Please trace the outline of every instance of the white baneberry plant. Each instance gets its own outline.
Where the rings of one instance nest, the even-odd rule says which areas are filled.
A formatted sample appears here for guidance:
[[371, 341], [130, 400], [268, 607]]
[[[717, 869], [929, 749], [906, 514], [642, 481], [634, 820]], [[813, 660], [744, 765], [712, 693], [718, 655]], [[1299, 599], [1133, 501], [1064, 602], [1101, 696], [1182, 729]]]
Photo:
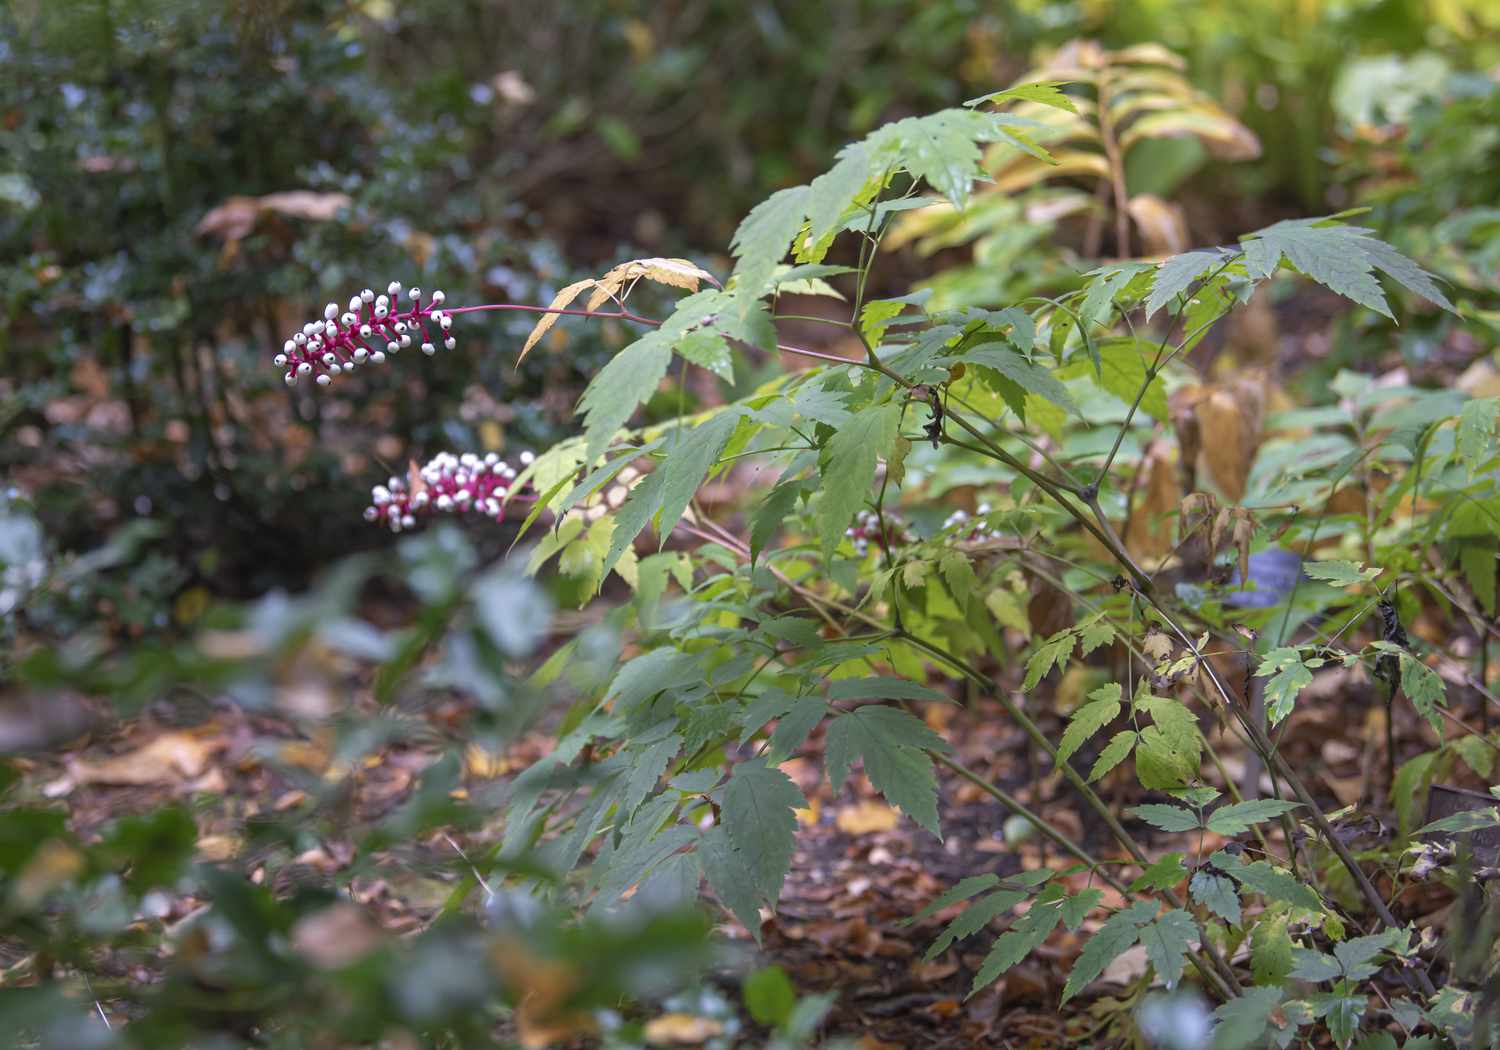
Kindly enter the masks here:
[[[1211, 557], [1239, 567], [1239, 584], [1162, 585], [1171, 554], [1148, 561], [1129, 540], [1165, 427], [1194, 455], [1166, 396], [1192, 379], [1185, 358], [1209, 330], [1281, 269], [1291, 269], [1380, 314], [1389, 314], [1381, 274], [1442, 309], [1454, 309], [1429, 274], [1363, 229], [1333, 218], [1281, 222], [1237, 241], [1159, 259], [1103, 262], [1070, 293], [988, 308], [926, 309], [926, 294], [870, 298], [883, 233], [913, 207], [963, 212], [986, 169], [1017, 155], [1052, 161], [1010, 103], [1074, 108], [1062, 85], [1031, 82], [965, 107], [896, 122], [845, 148], [827, 174], [776, 193], [746, 216], [733, 238], [734, 270], [724, 281], [686, 259], [637, 259], [561, 290], [549, 305], [487, 304], [446, 308], [440, 293], [363, 292], [291, 338], [276, 359], [290, 384], [310, 375], [319, 383], [412, 346], [452, 348], [455, 318], [492, 309], [541, 314], [524, 355], [561, 315], [616, 318], [643, 330], [591, 380], [581, 399], [582, 433], [514, 466], [489, 455], [445, 453], [376, 489], [366, 517], [400, 532], [441, 511], [500, 521], [518, 499], [552, 523], [530, 560], [533, 572], [552, 559], [594, 591], [614, 572], [636, 595], [614, 621], [632, 627], [639, 647], [604, 690], [567, 716], [556, 749], [515, 781], [499, 853], [536, 841], [558, 872], [585, 865], [588, 877], [568, 884], [596, 911], [698, 891], [701, 880], [755, 937], [787, 874], [803, 791], [778, 766], [821, 729], [827, 776], [837, 791], [859, 762], [873, 786], [929, 833], [941, 836], [938, 767], [975, 784], [1067, 858], [1066, 865], [1009, 877], [976, 871], [916, 917], [969, 901], [933, 944], [934, 955], [1001, 922], [972, 986], [987, 987], [1061, 928], [1090, 931], [1061, 996], [1079, 995], [1127, 948], [1144, 945], [1149, 980], [1172, 987], [1189, 977], [1217, 1002], [1215, 1045], [1294, 1044], [1322, 1025], [1340, 1045], [1386, 1022], [1447, 1032], [1463, 1022], [1430, 950], [1377, 885], [1381, 866], [1355, 854], [1308, 780], [1281, 755], [1279, 726], [1318, 667], [1395, 660], [1397, 688], [1436, 725], [1446, 700], [1441, 680], [1413, 651], [1387, 637], [1364, 651], [1338, 642], [1401, 584], [1426, 578], [1471, 525], [1454, 507], [1498, 498], [1494, 403], [1407, 395], [1421, 429], [1400, 440], [1351, 445], [1348, 436], [1390, 432], [1373, 393], [1348, 380], [1349, 428], [1306, 453], [1271, 456], [1232, 507], [1189, 493], [1180, 518], [1201, 523]], [[1102, 857], [1039, 815], [1013, 790], [962, 763], [918, 711], [947, 697], [962, 682], [997, 702], [1112, 837]], [[1371, 456], [1399, 477], [1401, 497], [1451, 511], [1370, 522], [1356, 559], [1301, 558], [1307, 582], [1267, 609], [1233, 600], [1255, 553], [1278, 541], [1311, 552], [1319, 534], [1297, 508], [1327, 500]], [[789, 365], [742, 397], [656, 426], [631, 427], [632, 415], [663, 384], [674, 357], [728, 381], [753, 362]], [[860, 348], [853, 358], [779, 339], [788, 294], [824, 296], [839, 305], [826, 321]], [[1098, 684], [1059, 727], [1039, 687], [1054, 671], [1085, 660]], [[1264, 764], [1277, 797], [1246, 797], [1215, 750], [1229, 740]], [[723, 511], [699, 493], [748, 463], [765, 479], [742, 508]], [[1072, 605], [1069, 626], [1034, 637], [1025, 602], [1043, 586]], [[687, 292], [663, 318], [638, 314], [626, 302], [640, 280]], [[1153, 800], [1118, 814], [1094, 785], [1129, 774]], [[1264, 712], [1216, 657], [1237, 653], [1267, 681]], [[1287, 627], [1296, 590], [1338, 635]], [[975, 504], [942, 506], [945, 492], [978, 492]], [[573, 640], [547, 666], [558, 674], [580, 642]], [[636, 549], [651, 527], [658, 551]], [[1362, 991], [1381, 980], [1378, 1008]]]

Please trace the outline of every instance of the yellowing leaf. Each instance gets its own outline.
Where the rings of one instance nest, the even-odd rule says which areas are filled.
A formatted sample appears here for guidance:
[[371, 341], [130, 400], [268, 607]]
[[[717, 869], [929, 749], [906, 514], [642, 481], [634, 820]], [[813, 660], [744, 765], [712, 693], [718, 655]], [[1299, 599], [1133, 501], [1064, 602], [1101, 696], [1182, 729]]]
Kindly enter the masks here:
[[[593, 279], [585, 279], [569, 285], [560, 290], [548, 305], [549, 310], [564, 310], [582, 291], [596, 284]], [[540, 316], [528, 337], [517, 360], [518, 365], [528, 352], [553, 326], [561, 315], [554, 313], [548, 313]]]
[[700, 282], [716, 283], [712, 275], [689, 260], [674, 258], [644, 258], [618, 264], [595, 282], [597, 286], [587, 303], [588, 310], [594, 310], [621, 291], [628, 284], [644, 279], [693, 292], [699, 291]]

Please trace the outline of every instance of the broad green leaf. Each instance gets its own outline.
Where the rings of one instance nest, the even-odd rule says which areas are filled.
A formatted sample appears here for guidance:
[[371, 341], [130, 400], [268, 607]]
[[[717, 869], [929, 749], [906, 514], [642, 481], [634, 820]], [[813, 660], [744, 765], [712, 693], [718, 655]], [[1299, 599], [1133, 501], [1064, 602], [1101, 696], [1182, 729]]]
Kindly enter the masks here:
[[1000, 890], [971, 904], [949, 924], [924, 954], [924, 961], [931, 962], [956, 941], [969, 937], [983, 929], [989, 922], [1011, 910], [1028, 896], [1024, 890]]
[[896, 708], [871, 705], [837, 717], [831, 721], [826, 732], [826, 762], [830, 781], [836, 791], [840, 789], [857, 754], [863, 758], [865, 772], [874, 786], [892, 804], [940, 839], [941, 835], [938, 823], [936, 781], [931, 760], [923, 749], [950, 751], [949, 745], [913, 716]]
[[1368, 568], [1351, 561], [1303, 561], [1303, 572], [1311, 578], [1325, 581], [1334, 586], [1347, 586], [1371, 581], [1381, 573], [1380, 568]]
[[1140, 939], [1146, 948], [1148, 958], [1157, 975], [1169, 990], [1176, 986], [1182, 975], [1186, 956], [1197, 936], [1197, 926], [1190, 914], [1181, 908], [1169, 910], [1140, 931]]
[[908, 118], [888, 124], [871, 134], [867, 140], [875, 167], [891, 164], [899, 165], [916, 178], [923, 180], [961, 210], [968, 202], [972, 181], [983, 174], [980, 142], [1007, 141], [1020, 145], [1020, 141], [995, 114], [958, 109], [947, 109], [925, 116]]
[[1118, 716], [1122, 707], [1120, 686], [1116, 683], [1111, 683], [1091, 694], [1092, 700], [1075, 711], [1064, 733], [1058, 748], [1058, 761], [1065, 761], [1075, 753], [1081, 745]]
[[1333, 952], [1346, 978], [1353, 980], [1363, 980], [1373, 976], [1382, 966], [1374, 961], [1382, 953], [1400, 953], [1405, 949], [1410, 939], [1408, 932], [1401, 929], [1388, 929], [1380, 933], [1352, 938], [1333, 945]]
[[1335, 980], [1340, 978], [1343, 972], [1341, 965], [1333, 956], [1314, 950], [1303, 948], [1294, 948], [1292, 952], [1293, 963], [1289, 976], [1295, 979], [1316, 982]]
[[[829, 683], [828, 694], [830, 700], [838, 701], [902, 700], [950, 702], [951, 698], [945, 693], [906, 679], [888, 676], [876, 676], [864, 678], [839, 679]], [[941, 739], [927, 730], [928, 738], [942, 745]]]
[[1437, 709], [1446, 706], [1446, 689], [1440, 676], [1432, 669], [1408, 652], [1402, 652], [1400, 656], [1401, 678], [1401, 687], [1416, 709], [1441, 737], [1443, 720]]
[[1373, 236], [1371, 230], [1317, 219], [1284, 220], [1242, 239], [1246, 269], [1253, 280], [1268, 278], [1284, 259], [1304, 274], [1336, 292], [1387, 317], [1392, 317], [1385, 294], [1374, 275], [1376, 269], [1449, 312], [1457, 311], [1425, 271]]
[[1500, 808], [1492, 806], [1487, 808], [1456, 813], [1429, 823], [1418, 829], [1414, 834], [1419, 836], [1430, 834], [1460, 834], [1500, 826]]
[[998, 884], [1000, 880], [993, 872], [979, 875], [967, 877], [936, 898], [928, 905], [912, 916], [899, 921], [898, 925], [905, 926], [919, 922], [952, 905], [966, 900]]
[[750, 874], [750, 881], [760, 898], [775, 904], [793, 854], [796, 822], [793, 810], [807, 806], [805, 798], [788, 776], [760, 759], [738, 762], [729, 781], [721, 791], [722, 818], [730, 840]]
[[735, 296], [742, 316], [748, 313], [755, 302], [770, 290], [771, 280], [778, 265], [786, 255], [793, 239], [803, 227], [809, 195], [809, 186], [797, 186], [778, 191], [752, 209], [736, 230], [730, 245], [737, 261], [733, 276]]
[[1116, 300], [1138, 274], [1151, 268], [1150, 264], [1140, 263], [1116, 263], [1099, 269], [1090, 274], [1083, 298], [1077, 310], [1081, 323], [1088, 329], [1114, 320], [1113, 306]]
[[1280, 901], [1311, 910], [1322, 910], [1322, 900], [1315, 891], [1285, 870], [1275, 867], [1265, 860], [1247, 863], [1219, 850], [1209, 859], [1246, 888], [1259, 893], [1274, 901]]
[[1189, 889], [1192, 899], [1232, 925], [1239, 925], [1242, 920], [1241, 902], [1233, 881], [1226, 877], [1199, 869], [1191, 879]]
[[1101, 778], [1122, 762], [1136, 745], [1139, 736], [1134, 730], [1122, 730], [1114, 736], [1095, 762], [1088, 775], [1088, 781], [1092, 782]]
[[1133, 893], [1152, 890], [1165, 890], [1174, 887], [1186, 877], [1187, 873], [1183, 863], [1184, 853], [1170, 853], [1156, 861], [1144, 870], [1142, 874], [1131, 883], [1129, 888]]
[[1099, 977], [1110, 963], [1140, 939], [1141, 929], [1156, 917], [1158, 906], [1154, 901], [1140, 901], [1117, 912], [1109, 918], [1084, 946], [1069, 975], [1060, 1001], [1064, 1004]]
[[1127, 809], [1126, 813], [1144, 821], [1161, 830], [1169, 832], [1183, 832], [1197, 829], [1201, 827], [1197, 814], [1183, 807], [1165, 804], [1147, 804]]
[[1208, 816], [1207, 826], [1209, 830], [1227, 837], [1235, 836], [1249, 829], [1252, 825], [1269, 820], [1300, 807], [1299, 803], [1273, 799], [1259, 799], [1220, 807]]
[[891, 401], [867, 407], [855, 415], [829, 439], [821, 469], [820, 495], [817, 507], [820, 543], [825, 558], [831, 558], [855, 512], [863, 506], [875, 475], [878, 458], [888, 453], [899, 431], [900, 407]]
[[1213, 1050], [1241, 1050], [1260, 1045], [1272, 1015], [1282, 1003], [1283, 991], [1276, 987], [1252, 987], [1220, 1006], [1213, 1013], [1218, 1022], [1213, 1033]]
[[759, 1024], [774, 1028], [785, 1024], [792, 1014], [797, 1004], [797, 995], [791, 980], [779, 966], [767, 966], [753, 972], [746, 977], [742, 984], [742, 997], [752, 1018]]
[[1014, 922], [1008, 930], [997, 939], [981, 965], [971, 985], [970, 996], [985, 988], [1008, 970], [1019, 963], [1044, 942], [1062, 919], [1062, 909], [1058, 902], [1062, 896], [1062, 890], [1057, 890], [1049, 900], [1046, 893], [1037, 898], [1027, 912]]
[[1296, 697], [1303, 688], [1312, 682], [1312, 672], [1303, 661], [1300, 651], [1292, 647], [1279, 647], [1269, 651], [1262, 659], [1256, 671], [1258, 677], [1270, 677], [1264, 688], [1267, 715], [1271, 726], [1275, 726], [1289, 715], [1293, 709]]
[[1140, 401], [1140, 411], [1161, 422], [1167, 422], [1169, 410], [1165, 385], [1160, 375], [1154, 376], [1147, 385], [1150, 349], [1133, 340], [1111, 340], [1099, 346], [1101, 371], [1100, 380], [1104, 388], [1128, 405], [1133, 404], [1144, 386], [1146, 392]]

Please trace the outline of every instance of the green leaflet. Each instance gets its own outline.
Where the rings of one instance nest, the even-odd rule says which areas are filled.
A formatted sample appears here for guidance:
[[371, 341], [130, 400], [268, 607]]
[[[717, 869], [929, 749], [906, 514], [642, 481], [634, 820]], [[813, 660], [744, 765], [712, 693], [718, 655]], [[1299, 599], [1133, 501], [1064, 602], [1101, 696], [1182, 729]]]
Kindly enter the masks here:
[[1122, 707], [1120, 686], [1116, 683], [1111, 683], [1090, 694], [1091, 702], [1077, 709], [1070, 720], [1058, 748], [1058, 762], [1065, 761], [1087, 740], [1117, 717]]
[[1239, 925], [1243, 919], [1239, 896], [1232, 879], [1199, 869], [1193, 876], [1188, 887], [1192, 899], [1232, 925]]
[[780, 719], [763, 757], [769, 765], [778, 765], [799, 748], [824, 717], [833, 712], [828, 704], [816, 698], [804, 697]]
[[898, 433], [901, 407], [891, 401], [870, 406], [858, 412], [828, 440], [820, 470], [821, 477], [820, 496], [816, 513], [821, 546], [825, 559], [831, 557], [855, 513], [864, 503], [873, 482], [878, 458], [888, 454]]
[[[828, 690], [829, 699], [833, 701], [905, 700], [950, 702], [951, 698], [942, 692], [906, 679], [887, 676], [876, 676], [864, 678], [839, 679], [830, 683]], [[929, 735], [923, 739], [942, 741], [923, 726], [922, 730]]]
[[759, 943], [761, 938], [759, 911], [760, 894], [751, 876], [750, 868], [734, 848], [723, 825], [715, 825], [702, 834], [698, 848], [704, 872], [710, 887], [721, 903], [733, 913]]
[[1242, 1050], [1259, 1045], [1273, 1013], [1281, 1003], [1284, 994], [1279, 987], [1253, 987], [1245, 990], [1242, 994], [1217, 1008], [1213, 1015], [1219, 1022], [1213, 1034], [1213, 1050]]
[[675, 349], [678, 354], [688, 361], [706, 369], [728, 382], [733, 383], [734, 377], [730, 348], [722, 333], [709, 329], [699, 329], [689, 333], [677, 342]]
[[1197, 934], [1197, 927], [1190, 914], [1182, 909], [1171, 909], [1140, 931], [1140, 939], [1146, 948], [1148, 959], [1168, 989], [1175, 987], [1183, 972], [1186, 956]]
[[1147, 900], [1138, 902], [1113, 914], [1084, 946], [1070, 973], [1063, 992], [1061, 1002], [1065, 1003], [1102, 974], [1107, 965], [1140, 940], [1142, 928], [1156, 917], [1158, 906], [1154, 901]]
[[1284, 902], [1315, 911], [1322, 911], [1322, 901], [1314, 890], [1289, 873], [1264, 861], [1248, 863], [1221, 850], [1210, 856], [1211, 862], [1246, 888], [1262, 894], [1271, 900]]
[[1493, 448], [1500, 409], [1500, 397], [1489, 397], [1470, 400], [1464, 404], [1458, 419], [1456, 438], [1456, 448], [1460, 459], [1473, 477]]
[[676, 526], [692, 497], [707, 476], [743, 416], [740, 410], [730, 409], [718, 414], [691, 430], [679, 430], [662, 439], [668, 454], [651, 473], [634, 487], [615, 517], [615, 527], [604, 563], [604, 572], [608, 572], [644, 528], [655, 519], [660, 547]]
[[1069, 412], [1076, 412], [1076, 406], [1064, 385], [1047, 369], [1031, 362], [1007, 345], [991, 344], [967, 350], [955, 359], [977, 367], [990, 385], [1004, 396], [1021, 418], [1025, 418], [1024, 403], [1013, 401], [1014, 392], [995, 380], [995, 375], [1003, 378], [1020, 390], [1044, 398]]
[[1235, 256], [1234, 250], [1222, 248], [1195, 249], [1173, 256], [1158, 264], [1151, 291], [1145, 302], [1146, 317], [1149, 321], [1159, 310], [1191, 287], [1197, 279]]
[[1010, 929], [997, 939], [977, 972], [970, 989], [969, 997], [983, 989], [1041, 945], [1062, 920], [1062, 909], [1059, 903], [1065, 893], [1053, 884], [1039, 896], [1028, 911], [1013, 923]]
[[874, 165], [900, 166], [917, 178], [924, 180], [958, 209], [967, 205], [972, 182], [983, 173], [979, 142], [1004, 140], [1019, 144], [1017, 137], [1007, 132], [995, 115], [960, 109], [947, 109], [926, 116], [906, 118], [879, 128], [866, 139]]
[[1457, 312], [1426, 271], [1373, 236], [1372, 230], [1330, 222], [1327, 218], [1284, 220], [1242, 239], [1245, 264], [1250, 277], [1257, 280], [1269, 277], [1285, 260], [1305, 275], [1340, 294], [1387, 317], [1392, 317], [1384, 292], [1374, 275], [1377, 270], [1449, 312]]
[[1140, 735], [1132, 730], [1122, 730], [1115, 735], [1101, 753], [1090, 770], [1087, 780], [1091, 782], [1098, 780], [1122, 762], [1136, 745]]
[[773, 904], [777, 900], [793, 853], [796, 823], [793, 810], [805, 806], [806, 801], [801, 792], [785, 773], [767, 764], [762, 758], [737, 763], [729, 781], [720, 791], [719, 798], [724, 826], [759, 898]]
[[956, 941], [969, 937], [981, 930], [992, 920], [1008, 912], [1028, 897], [1024, 890], [1000, 890], [971, 904], [949, 924], [924, 954], [924, 961], [932, 961]]
[[1303, 570], [1309, 577], [1327, 582], [1334, 586], [1348, 586], [1371, 581], [1381, 573], [1380, 568], [1367, 568], [1356, 562], [1340, 560], [1330, 561], [1303, 561]]
[[812, 181], [807, 198], [807, 241], [813, 245], [821, 245], [840, 229], [851, 207], [868, 202], [878, 191], [879, 172], [872, 170], [871, 150], [866, 142], [860, 142], [844, 146], [832, 168]]
[[1442, 720], [1437, 708], [1446, 705], [1446, 689], [1440, 676], [1432, 669], [1408, 652], [1400, 653], [1401, 687], [1413, 705], [1440, 736], [1442, 731]]
[[1053, 669], [1064, 665], [1074, 650], [1077, 638], [1071, 630], [1063, 630], [1041, 642], [1028, 659], [1026, 666], [1026, 673], [1021, 690], [1029, 692]]
[[637, 752], [631, 751], [633, 758], [619, 800], [619, 812], [621, 819], [628, 818], [654, 788], [669, 763], [681, 748], [682, 740], [680, 736], [673, 734], [661, 740], [651, 744]]
[[1022, 100], [1035, 102], [1074, 113], [1078, 112], [1076, 104], [1059, 89], [1071, 82], [1067, 81], [1039, 81], [1016, 86], [966, 101], [964, 105], [969, 106], [1015, 100]]
[[1164, 890], [1173, 888], [1185, 878], [1187, 873], [1183, 863], [1185, 855], [1177, 851], [1164, 856], [1145, 869], [1129, 886], [1131, 892], [1140, 892], [1150, 890]]
[[1126, 813], [1136, 817], [1161, 830], [1169, 832], [1182, 832], [1197, 829], [1201, 826], [1197, 814], [1183, 807], [1166, 804], [1147, 804], [1127, 809]]
[[1255, 924], [1251, 935], [1252, 955], [1252, 972], [1257, 984], [1281, 985], [1290, 974], [1294, 963], [1294, 948], [1289, 933], [1289, 915], [1283, 914], [1264, 914]]
[[752, 209], [736, 230], [730, 246], [738, 261], [733, 274], [735, 296], [740, 316], [747, 315], [761, 296], [767, 293], [777, 266], [785, 256], [792, 241], [803, 226], [810, 187], [798, 186], [778, 191]]
[[1303, 661], [1300, 651], [1293, 647], [1278, 647], [1268, 652], [1262, 659], [1256, 671], [1258, 677], [1270, 677], [1264, 688], [1267, 715], [1271, 726], [1275, 726], [1292, 712], [1297, 694], [1313, 680], [1312, 671]]
[[999, 877], [992, 873], [967, 877], [940, 895], [916, 914], [900, 921], [897, 925], [904, 926], [911, 925], [927, 918], [950, 905], [964, 901], [1000, 883]]
[[1273, 799], [1261, 799], [1223, 806], [1211, 813], [1206, 824], [1209, 830], [1228, 837], [1237, 835], [1247, 830], [1254, 824], [1269, 820], [1300, 807], [1299, 803]]
[[937, 809], [936, 781], [931, 761], [923, 749], [943, 752], [951, 750], [948, 744], [913, 716], [896, 708], [872, 705], [838, 716], [830, 722], [826, 732], [826, 761], [829, 780], [837, 792], [842, 786], [857, 755], [863, 758], [865, 773], [885, 798], [934, 835], [941, 839]]

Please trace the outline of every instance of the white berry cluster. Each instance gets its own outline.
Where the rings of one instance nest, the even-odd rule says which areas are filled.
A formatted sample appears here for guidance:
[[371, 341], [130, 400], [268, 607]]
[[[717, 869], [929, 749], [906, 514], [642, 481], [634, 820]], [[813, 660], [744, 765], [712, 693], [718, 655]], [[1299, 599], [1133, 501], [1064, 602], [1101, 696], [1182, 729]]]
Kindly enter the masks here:
[[[434, 457], [409, 480], [393, 476], [372, 490], [372, 504], [364, 512], [365, 521], [387, 525], [393, 533], [414, 528], [420, 519], [439, 513], [473, 512], [499, 522], [504, 519], [506, 497], [516, 486], [518, 469], [493, 453], [481, 456], [473, 453], [459, 455], [443, 452]], [[534, 458], [531, 452], [522, 452], [519, 457], [520, 466], [530, 465]]]
[[285, 368], [284, 380], [293, 387], [301, 377], [313, 376], [319, 385], [327, 386], [333, 378], [360, 365], [383, 363], [387, 357], [418, 343], [423, 353], [433, 356], [439, 344], [451, 351], [457, 344], [450, 332], [454, 316], [441, 308], [445, 300], [443, 291], [434, 291], [424, 302], [421, 288], [413, 287], [405, 291], [408, 307], [402, 309], [402, 283], [392, 280], [384, 295], [367, 288], [349, 300], [347, 310], [341, 312], [337, 303], [327, 303], [322, 321], [311, 321], [285, 342], [282, 351], [272, 359], [278, 368]]
[[[990, 541], [998, 538], [1003, 534], [999, 531], [988, 527], [986, 523], [974, 520], [966, 510], [957, 509], [945, 519], [942, 527], [944, 531], [953, 530], [955, 538], [963, 542], [971, 542], [976, 543]], [[989, 503], [980, 503], [975, 510], [974, 518], [982, 518], [990, 513], [993, 509]]]
[[[845, 530], [845, 535], [851, 539], [857, 554], [862, 556], [868, 553], [871, 542], [879, 543], [880, 531], [880, 516], [869, 510], [861, 510], [856, 515], [854, 524]], [[914, 542], [915, 537], [896, 514], [888, 512], [885, 515], [888, 543], [893, 546]]]

